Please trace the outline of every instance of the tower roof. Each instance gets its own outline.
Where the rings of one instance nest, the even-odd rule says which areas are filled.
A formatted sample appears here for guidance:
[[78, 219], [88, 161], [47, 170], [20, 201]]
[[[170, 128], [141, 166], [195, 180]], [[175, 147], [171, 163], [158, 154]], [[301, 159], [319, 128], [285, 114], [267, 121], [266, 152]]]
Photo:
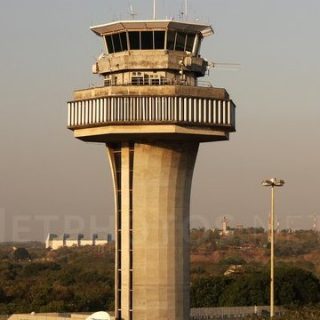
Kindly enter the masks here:
[[209, 36], [213, 34], [214, 32], [211, 26], [207, 25], [185, 22], [169, 20], [131, 20], [127, 21], [118, 21], [101, 25], [91, 27], [90, 29], [95, 33], [100, 36], [106, 35], [111, 33], [123, 31], [127, 30], [130, 31], [137, 31], [160, 30], [172, 30], [184, 32], [197, 33], [201, 33], [203, 37]]

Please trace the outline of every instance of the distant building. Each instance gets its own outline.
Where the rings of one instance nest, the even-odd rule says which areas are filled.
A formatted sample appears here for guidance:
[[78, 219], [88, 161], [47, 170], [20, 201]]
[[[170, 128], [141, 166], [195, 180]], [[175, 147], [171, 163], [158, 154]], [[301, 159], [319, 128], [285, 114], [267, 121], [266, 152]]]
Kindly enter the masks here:
[[63, 247], [69, 247], [90, 246], [103, 245], [107, 244], [112, 241], [112, 237], [111, 234], [107, 234], [105, 238], [102, 234], [93, 234], [91, 238], [92, 239], [85, 239], [83, 234], [78, 234], [73, 236], [68, 234], [64, 234], [60, 236], [53, 234], [49, 233], [47, 238], [46, 241], [46, 246], [47, 250], [49, 248], [53, 250], [56, 250]]
[[234, 231], [233, 229], [232, 231], [228, 225], [229, 221], [225, 216], [222, 221], [222, 230], [218, 233], [222, 236], [226, 236], [231, 235], [235, 232]]

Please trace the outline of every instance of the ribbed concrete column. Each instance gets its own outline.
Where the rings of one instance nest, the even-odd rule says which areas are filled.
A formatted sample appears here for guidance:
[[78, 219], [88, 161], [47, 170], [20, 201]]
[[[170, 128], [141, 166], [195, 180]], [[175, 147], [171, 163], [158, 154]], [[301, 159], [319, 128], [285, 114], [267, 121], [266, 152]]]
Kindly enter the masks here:
[[108, 145], [108, 153], [113, 175], [115, 196], [115, 230], [116, 248], [115, 263], [115, 301], [116, 319], [125, 319], [132, 320], [132, 259], [132, 198], [133, 161], [134, 151], [134, 145], [127, 143], [120, 143], [118, 144], [112, 144]]
[[133, 198], [133, 319], [146, 320], [185, 320], [190, 318], [189, 287], [189, 209], [192, 175], [198, 148], [198, 143], [177, 143], [135, 144], [134, 153]]
[[198, 143], [188, 143], [165, 142], [148, 144], [140, 143], [124, 143], [108, 146], [114, 180], [116, 205], [116, 275], [115, 279], [117, 320], [186, 320], [190, 318], [189, 287], [189, 210], [192, 176], [198, 148]]

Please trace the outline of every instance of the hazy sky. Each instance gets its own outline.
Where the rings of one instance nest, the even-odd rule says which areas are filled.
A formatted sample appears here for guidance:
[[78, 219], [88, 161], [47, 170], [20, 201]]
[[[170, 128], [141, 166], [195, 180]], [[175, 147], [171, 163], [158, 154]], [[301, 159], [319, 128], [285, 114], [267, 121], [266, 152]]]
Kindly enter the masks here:
[[[216, 35], [206, 39], [202, 49], [202, 56], [210, 61], [239, 63], [242, 67], [237, 71], [220, 68], [211, 72], [209, 80], [217, 87], [225, 87], [237, 105], [237, 132], [232, 134], [229, 142], [210, 143], [201, 145], [194, 175], [191, 208], [191, 221], [194, 226], [219, 226], [223, 216], [229, 216], [232, 225], [266, 226], [270, 199], [269, 190], [260, 186], [262, 178], [276, 176], [286, 180], [286, 186], [277, 191], [277, 210], [281, 228], [312, 228], [313, 216], [320, 216], [319, 171], [320, 159], [319, 137], [320, 106], [318, 97], [320, 89], [320, 0], [189, 0], [189, 19], [212, 24]], [[66, 128], [67, 112], [66, 101], [70, 100], [74, 89], [102, 83], [98, 77], [91, 75], [91, 66], [103, 48], [99, 38], [89, 31], [89, 26], [119, 19], [128, 19], [129, 1], [125, 0], [26, 0], [0, 0], [0, 113], [0, 240], [21, 240], [44, 239], [48, 230], [55, 233], [85, 231], [83, 232], [113, 231], [113, 214], [114, 206], [111, 177], [104, 146], [77, 141]], [[158, 0], [158, 17], [179, 18], [183, 0]], [[151, 18], [153, 0], [131, 0], [138, 19]]]

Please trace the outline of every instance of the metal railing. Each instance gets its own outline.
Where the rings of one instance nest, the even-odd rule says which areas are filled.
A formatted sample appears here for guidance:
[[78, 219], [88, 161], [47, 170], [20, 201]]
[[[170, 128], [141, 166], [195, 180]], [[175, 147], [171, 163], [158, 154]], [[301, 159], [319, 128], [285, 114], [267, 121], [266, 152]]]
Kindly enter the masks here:
[[231, 100], [223, 100], [207, 98], [167, 96], [110, 96], [106, 97], [75, 101], [68, 102], [68, 127], [72, 129], [80, 127], [92, 127], [101, 125], [124, 124], [156, 124], [177, 123], [190, 125], [223, 127], [229, 131], [234, 131], [235, 127], [235, 106]]
[[[120, 82], [110, 79], [105, 79], [104, 82], [104, 86], [155, 86], [160, 85], [158, 86], [171, 85], [192, 86], [205, 87], [212, 88], [213, 86], [211, 82], [209, 81], [204, 80], [198, 81], [190, 81], [190, 79], [178, 79], [159, 77], [152, 78], [150, 77], [148, 78], [136, 76], [137, 77], [134, 77], [129, 81], [118, 83]], [[95, 86], [95, 85], [92, 87], [101, 87], [99, 86]]]
[[[264, 316], [269, 315], [270, 310], [270, 306], [245, 306], [241, 307], [227, 307], [205, 308], [195, 308], [191, 309], [190, 320], [210, 320], [231, 319], [240, 319], [245, 317], [254, 315], [259, 316]], [[281, 314], [285, 312], [284, 308], [280, 307], [276, 307], [276, 314]]]

